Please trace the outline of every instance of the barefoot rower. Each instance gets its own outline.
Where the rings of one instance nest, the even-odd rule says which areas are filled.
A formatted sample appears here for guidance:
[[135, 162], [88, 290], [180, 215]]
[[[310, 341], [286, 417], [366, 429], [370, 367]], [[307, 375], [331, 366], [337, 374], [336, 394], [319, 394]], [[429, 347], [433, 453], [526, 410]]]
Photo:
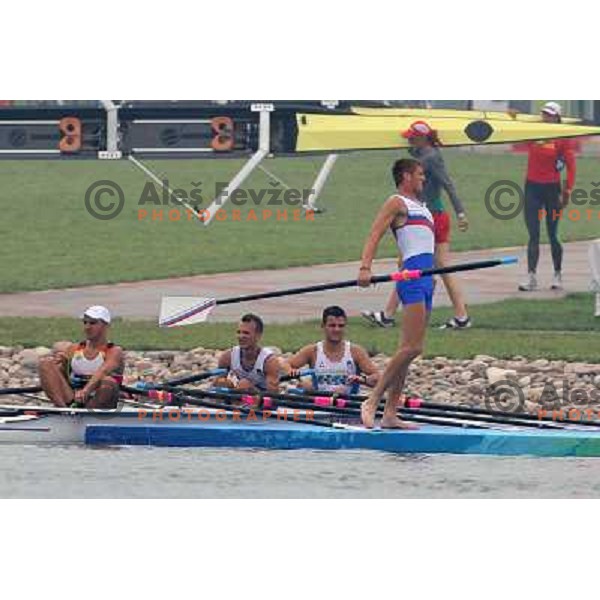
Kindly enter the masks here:
[[263, 320], [255, 314], [247, 314], [241, 317], [237, 330], [238, 345], [222, 353], [218, 361], [218, 368], [229, 369], [228, 377], [214, 383], [218, 385], [224, 385], [238, 390], [249, 391], [265, 391], [278, 392], [280, 364], [278, 358], [272, 350], [258, 346], [264, 330]]
[[[434, 226], [432, 214], [426, 206], [418, 200], [424, 181], [424, 171], [419, 162], [413, 159], [401, 159], [394, 163], [392, 173], [398, 192], [386, 201], [375, 219], [369, 236], [364, 246], [358, 278], [359, 285], [366, 287], [371, 283], [371, 266], [379, 244], [386, 230], [391, 229], [402, 257], [404, 269], [428, 269], [434, 266]], [[381, 425], [386, 428], [415, 428], [397, 418], [397, 409], [410, 363], [422, 352], [426, 329], [432, 305], [433, 289], [432, 277], [428, 276], [415, 280], [397, 282], [396, 288], [400, 301], [403, 305], [401, 338], [399, 349], [389, 362], [383, 374], [367, 400], [361, 406], [361, 416], [364, 426], [372, 429], [380, 399], [388, 391]]]
[[91, 306], [82, 315], [85, 340], [76, 344], [66, 342], [56, 343], [54, 354], [41, 360], [39, 370], [41, 385], [45, 393], [56, 406], [65, 407], [73, 403], [95, 409], [108, 409], [117, 407], [119, 388], [124, 370], [124, 360], [122, 348], [108, 341], [108, 335], [111, 319], [109, 310], [102, 306]]
[[324, 340], [305, 346], [287, 361], [286, 367], [290, 375], [297, 376], [301, 368], [307, 366], [313, 370], [312, 383], [303, 384], [303, 387], [315, 390], [337, 392], [343, 394], [357, 393], [361, 381], [372, 387], [376, 384], [379, 377], [379, 372], [364, 348], [345, 340], [345, 334], [347, 322], [347, 316], [344, 310], [338, 306], [330, 306], [323, 311], [321, 327], [324, 335]]

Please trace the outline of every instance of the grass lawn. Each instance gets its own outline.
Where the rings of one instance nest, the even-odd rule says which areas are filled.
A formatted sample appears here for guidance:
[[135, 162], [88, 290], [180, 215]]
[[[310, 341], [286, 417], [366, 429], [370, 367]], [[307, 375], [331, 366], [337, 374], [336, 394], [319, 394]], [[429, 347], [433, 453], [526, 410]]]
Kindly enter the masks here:
[[[565, 299], [530, 302], [519, 300], [508, 300], [493, 304], [473, 306], [472, 311], [477, 327], [466, 331], [452, 332], [429, 329], [425, 357], [444, 355], [453, 358], [471, 358], [479, 353], [506, 358], [519, 355], [533, 359], [540, 358], [600, 362], [600, 346], [597, 341], [600, 330], [600, 320], [592, 317], [592, 294], [572, 294]], [[116, 320], [113, 327], [113, 339], [127, 348], [139, 350], [168, 349], [184, 350], [201, 346], [207, 348], [226, 348], [234, 344], [235, 324], [205, 324], [165, 330], [157, 328], [155, 322], [126, 321]], [[41, 345], [49, 346], [59, 339], [80, 339], [82, 326], [74, 319], [0, 318], [0, 344], [8, 346], [23, 345], [29, 347]], [[294, 325], [267, 325], [264, 344], [280, 347], [283, 351], [293, 351], [320, 338], [319, 322], [313, 321]], [[386, 330], [373, 328], [360, 319], [351, 319], [348, 338], [363, 345], [372, 353], [394, 353], [397, 343], [398, 329]], [[442, 323], [450, 314], [449, 309], [435, 309], [432, 320], [434, 324]]]
[[[398, 152], [376, 152], [341, 156], [318, 204], [328, 210], [313, 222], [241, 221], [214, 222], [208, 227], [186, 221], [179, 222], [138, 220], [138, 200], [147, 181], [144, 175], [127, 161], [1, 161], [0, 166], [0, 232], [2, 236], [0, 292], [30, 290], [263, 268], [274, 268], [352, 260], [357, 260], [372, 219], [383, 199], [393, 190], [389, 169]], [[445, 153], [448, 166], [470, 215], [471, 229], [465, 234], [454, 234], [454, 249], [463, 250], [525, 244], [526, 237], [522, 218], [498, 222], [487, 213], [483, 201], [485, 191], [494, 181], [507, 179], [522, 183], [526, 159], [521, 155], [484, 155], [447, 149]], [[191, 182], [202, 181], [203, 207], [211, 203], [216, 182], [227, 181], [243, 163], [239, 159], [190, 161], [147, 161], [156, 172], [169, 175], [170, 186], [192, 190]], [[85, 191], [94, 181], [105, 179], [117, 181], [126, 194], [125, 210], [114, 220], [102, 221], [92, 218], [84, 208]], [[310, 187], [323, 158], [280, 158], [267, 161], [266, 167], [297, 189]], [[597, 220], [561, 223], [562, 240], [597, 238]], [[578, 160], [578, 186], [587, 188], [598, 178], [597, 159]], [[245, 189], [271, 188], [267, 176], [258, 171], [246, 182]], [[382, 245], [380, 256], [394, 255], [391, 239]], [[242, 220], [250, 207], [241, 208]]]

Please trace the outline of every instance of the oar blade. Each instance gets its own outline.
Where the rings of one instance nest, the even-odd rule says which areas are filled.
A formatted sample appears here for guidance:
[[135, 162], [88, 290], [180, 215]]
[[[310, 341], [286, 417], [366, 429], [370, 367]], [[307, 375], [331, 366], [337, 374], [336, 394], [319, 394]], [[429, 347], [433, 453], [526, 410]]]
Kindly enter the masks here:
[[185, 326], [206, 321], [210, 313], [216, 305], [216, 300], [213, 298], [201, 298], [189, 296], [166, 296], [162, 298], [159, 319], [159, 327], [165, 327]]

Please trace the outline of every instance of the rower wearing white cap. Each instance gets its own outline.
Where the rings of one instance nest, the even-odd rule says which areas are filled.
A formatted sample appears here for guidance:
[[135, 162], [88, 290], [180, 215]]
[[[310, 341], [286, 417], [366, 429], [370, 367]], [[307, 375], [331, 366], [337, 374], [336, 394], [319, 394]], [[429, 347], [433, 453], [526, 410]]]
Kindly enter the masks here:
[[85, 340], [75, 344], [64, 342], [56, 343], [54, 354], [40, 361], [39, 373], [41, 385], [45, 393], [56, 406], [65, 407], [74, 403], [90, 408], [115, 408], [118, 402], [119, 386], [122, 380], [124, 368], [124, 358], [122, 348], [108, 341], [108, 332], [111, 321], [110, 311], [106, 307], [96, 305], [86, 309], [82, 316]]

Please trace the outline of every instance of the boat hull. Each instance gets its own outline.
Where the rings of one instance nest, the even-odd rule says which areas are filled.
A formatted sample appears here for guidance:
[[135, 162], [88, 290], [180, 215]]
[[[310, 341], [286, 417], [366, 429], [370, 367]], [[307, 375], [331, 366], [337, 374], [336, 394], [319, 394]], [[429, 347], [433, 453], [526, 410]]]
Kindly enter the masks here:
[[479, 429], [429, 425], [409, 431], [367, 430], [357, 426], [327, 427], [295, 422], [292, 410], [287, 419], [233, 419], [231, 413], [211, 410], [146, 412], [131, 410], [93, 414], [86, 411], [53, 411], [0, 417], [0, 443], [39, 444], [86, 444], [94, 446], [135, 445], [167, 447], [216, 447], [285, 450], [299, 449], [320, 450], [369, 450], [399, 453], [438, 453], [515, 456], [522, 455], [553, 457], [600, 457], [600, 430], [577, 428], [558, 430], [546, 430], [530, 428]]
[[576, 456], [600, 456], [600, 434], [583, 431], [573, 431], [547, 432], [527, 429], [516, 431], [463, 429], [450, 427], [425, 426], [415, 431], [401, 431], [367, 430], [358, 428], [344, 429], [333, 429], [293, 423], [246, 424], [211, 423], [186, 426], [165, 424], [160, 426], [138, 424], [131, 426], [94, 425], [87, 428], [85, 440], [88, 445], [141, 445], [187, 447], [219, 447], [287, 450], [296, 449], [335, 450], [371, 450], [398, 453], [442, 453], [517, 456], [522, 455], [555, 457]]

